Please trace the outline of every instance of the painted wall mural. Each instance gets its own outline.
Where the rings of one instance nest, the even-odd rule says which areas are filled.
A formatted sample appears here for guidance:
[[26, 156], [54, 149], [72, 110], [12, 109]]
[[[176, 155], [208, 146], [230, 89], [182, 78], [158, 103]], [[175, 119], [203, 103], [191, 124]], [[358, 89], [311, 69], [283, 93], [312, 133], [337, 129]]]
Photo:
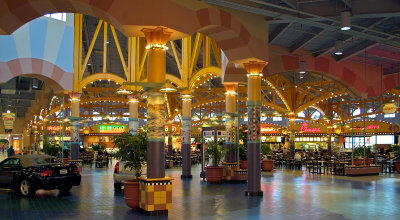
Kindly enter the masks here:
[[164, 94], [159, 92], [149, 92], [148, 94], [147, 103], [148, 101], [147, 114], [148, 136], [149, 139], [158, 139], [163, 140], [164, 138], [165, 115]]
[[260, 107], [256, 106], [250, 106], [252, 107], [248, 107], [248, 141], [260, 141]]

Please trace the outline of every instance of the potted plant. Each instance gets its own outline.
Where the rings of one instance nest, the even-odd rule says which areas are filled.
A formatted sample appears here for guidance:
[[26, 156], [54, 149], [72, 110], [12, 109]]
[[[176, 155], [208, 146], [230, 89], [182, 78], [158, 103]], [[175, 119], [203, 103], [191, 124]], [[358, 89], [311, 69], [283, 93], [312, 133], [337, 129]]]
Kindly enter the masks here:
[[126, 132], [113, 138], [114, 147], [118, 147], [119, 151], [115, 153], [114, 157], [120, 160], [125, 162], [125, 167], [135, 171], [135, 179], [131, 180], [122, 181], [124, 188], [125, 200], [127, 205], [133, 209], [138, 209], [139, 207], [140, 195], [138, 178], [141, 176], [142, 170], [142, 166], [146, 160], [147, 138], [146, 134], [142, 133], [133, 136], [130, 132]]
[[400, 172], [400, 149], [399, 145], [395, 145], [391, 146], [392, 152], [394, 152], [394, 155], [396, 159], [395, 165], [395, 169], [399, 174]]
[[45, 142], [43, 146], [43, 147], [45, 154], [56, 157], [59, 156], [59, 155], [61, 151], [61, 146], [53, 142]]
[[369, 158], [371, 157], [373, 153], [372, 153], [370, 148], [369, 147], [365, 147], [365, 150], [364, 147], [356, 147], [355, 149], [354, 147], [353, 156], [354, 156], [353, 160], [353, 164], [357, 166], [363, 165], [364, 163], [364, 150], [365, 152], [365, 165], [368, 166], [373, 162], [373, 158]]
[[223, 146], [221, 146], [217, 143], [212, 141], [208, 143], [208, 147], [206, 151], [210, 158], [212, 163], [211, 166], [207, 166], [206, 169], [206, 178], [208, 182], [213, 183], [218, 183], [222, 181], [223, 175], [223, 166], [219, 166], [223, 156], [224, 152]]
[[247, 169], [247, 145], [241, 144], [239, 146], [239, 160], [240, 168], [243, 169]]
[[268, 157], [271, 153], [271, 149], [269, 144], [262, 144], [261, 147], [261, 151], [263, 155], [262, 166], [262, 170], [265, 171], [272, 171], [274, 168], [274, 160], [272, 160], [268, 159]]

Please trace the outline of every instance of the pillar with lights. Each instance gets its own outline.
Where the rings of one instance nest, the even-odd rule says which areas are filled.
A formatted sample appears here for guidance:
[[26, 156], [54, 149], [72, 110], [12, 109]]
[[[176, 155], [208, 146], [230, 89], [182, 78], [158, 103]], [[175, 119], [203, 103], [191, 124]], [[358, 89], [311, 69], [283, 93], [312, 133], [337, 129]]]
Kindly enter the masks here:
[[191, 147], [190, 143], [191, 133], [191, 106], [192, 96], [191, 94], [187, 92], [183, 92], [181, 96], [182, 102], [182, 156], [182, 173], [181, 178], [192, 178], [191, 171]]
[[248, 99], [247, 103], [248, 113], [248, 140], [247, 144], [248, 170], [248, 179], [246, 195], [249, 196], [262, 196], [261, 185], [261, 142], [260, 138], [261, 134], [260, 129], [260, 113], [262, 104], [261, 99], [261, 84], [262, 70], [266, 64], [265, 62], [251, 61], [247, 63], [244, 63], [244, 67], [246, 68], [248, 80]]
[[236, 128], [235, 121], [236, 113], [235, 115], [236, 109], [236, 92], [238, 84], [236, 83], [224, 83], [224, 86], [226, 91], [225, 95], [226, 101], [225, 111], [226, 113], [224, 116], [225, 126], [226, 130], [225, 137], [225, 145], [224, 147], [226, 151], [225, 160], [226, 163], [235, 163], [236, 161], [236, 155], [233, 149], [235, 147], [236, 133]]
[[139, 126], [138, 119], [138, 105], [139, 101], [138, 99], [138, 95], [130, 94], [132, 95], [128, 95], [129, 109], [129, 131], [132, 135], [136, 135], [138, 131], [138, 124]]
[[80, 148], [79, 139], [79, 124], [80, 114], [79, 110], [80, 106], [80, 101], [81, 93], [73, 92], [72, 92], [68, 95], [70, 96], [71, 106], [71, 118], [70, 116], [71, 124], [71, 160], [78, 160], [79, 158], [79, 146]]
[[[167, 28], [158, 27], [153, 29], [144, 28], [142, 31], [146, 37], [148, 54], [147, 60], [148, 64], [147, 69], [147, 82], [152, 89], [146, 91], [147, 101], [147, 135], [148, 139], [147, 144], [147, 178], [139, 177], [140, 191], [141, 196], [139, 203], [140, 208], [151, 215], [156, 214], [168, 214], [168, 210], [172, 207], [172, 178], [165, 176], [165, 141], [164, 137], [165, 131], [165, 97], [162, 89], [160, 89], [166, 82], [166, 51], [167, 47], [166, 44], [170, 37], [172, 32], [167, 31]], [[159, 194], [166, 195], [165, 200], [155, 203], [159, 198]], [[155, 186], [163, 186], [157, 188]]]

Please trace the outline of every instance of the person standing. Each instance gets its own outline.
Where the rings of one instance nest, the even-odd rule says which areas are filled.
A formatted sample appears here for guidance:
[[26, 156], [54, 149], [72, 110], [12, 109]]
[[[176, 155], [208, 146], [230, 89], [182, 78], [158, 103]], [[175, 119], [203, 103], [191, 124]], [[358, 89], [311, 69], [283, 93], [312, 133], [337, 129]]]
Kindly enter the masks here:
[[16, 155], [15, 154], [15, 150], [14, 152], [13, 146], [10, 146], [7, 150], [8, 157]]

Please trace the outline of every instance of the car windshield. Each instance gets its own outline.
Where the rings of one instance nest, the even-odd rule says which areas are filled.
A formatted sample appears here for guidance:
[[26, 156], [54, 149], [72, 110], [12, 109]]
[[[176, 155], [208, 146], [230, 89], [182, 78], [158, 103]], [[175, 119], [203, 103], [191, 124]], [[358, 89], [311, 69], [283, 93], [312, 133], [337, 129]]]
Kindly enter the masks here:
[[53, 158], [50, 157], [46, 158], [36, 158], [35, 160], [36, 164], [46, 164], [57, 163], [59, 162], [55, 159], [57, 158]]

